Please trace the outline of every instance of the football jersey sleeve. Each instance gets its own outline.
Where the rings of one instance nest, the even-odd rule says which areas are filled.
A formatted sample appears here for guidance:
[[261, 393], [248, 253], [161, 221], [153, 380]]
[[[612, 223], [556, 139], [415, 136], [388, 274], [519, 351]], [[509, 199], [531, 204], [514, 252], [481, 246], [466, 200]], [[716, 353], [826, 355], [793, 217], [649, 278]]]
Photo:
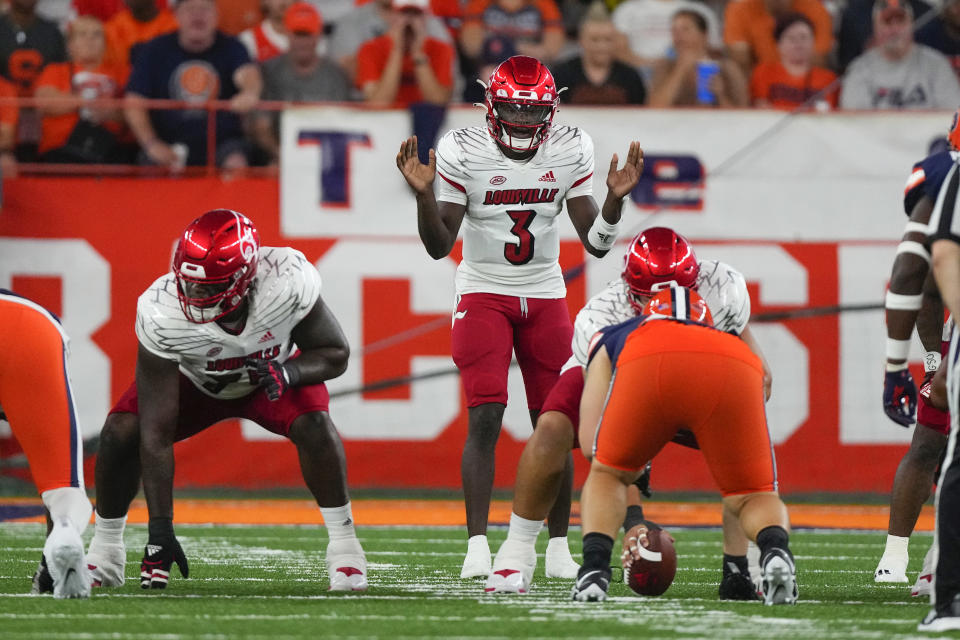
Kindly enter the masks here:
[[739, 335], [749, 322], [751, 310], [750, 298], [743, 275], [725, 263], [713, 260], [702, 260], [700, 264], [700, 273], [697, 280], [697, 290], [706, 302], [714, 319], [714, 327], [722, 331]]
[[163, 328], [168, 324], [167, 320], [170, 314], [170, 308], [175, 302], [179, 313], [179, 301], [175, 293], [175, 286], [172, 273], [154, 283], [149, 289], [140, 296], [137, 303], [135, 330], [140, 345], [152, 354], [162, 359], [180, 361], [179, 356], [164, 346]]
[[925, 194], [925, 186], [926, 176], [925, 169], [922, 162], [917, 162], [914, 166], [907, 180], [904, 190], [904, 212], [909, 217], [917, 203]]
[[594, 147], [591, 137], [580, 128], [579, 135], [580, 143], [578, 153], [577, 164], [573, 170], [571, 186], [565, 195], [565, 199], [583, 196], [589, 196], [593, 194], [593, 175], [595, 166]]
[[468, 178], [464, 169], [463, 151], [455, 140], [455, 133], [451, 130], [441, 138], [437, 145], [436, 152], [437, 172], [438, 176], [437, 183], [437, 200], [466, 205], [467, 201], [466, 186]]

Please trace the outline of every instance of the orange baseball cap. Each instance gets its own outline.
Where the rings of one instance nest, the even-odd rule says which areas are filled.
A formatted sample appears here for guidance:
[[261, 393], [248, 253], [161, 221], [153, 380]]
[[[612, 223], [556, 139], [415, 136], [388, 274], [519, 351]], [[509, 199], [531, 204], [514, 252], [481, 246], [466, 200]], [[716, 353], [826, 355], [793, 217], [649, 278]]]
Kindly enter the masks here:
[[306, 2], [296, 2], [288, 8], [284, 15], [284, 24], [288, 32], [295, 33], [314, 35], [321, 33], [323, 26], [322, 18], [315, 8], [310, 4]]

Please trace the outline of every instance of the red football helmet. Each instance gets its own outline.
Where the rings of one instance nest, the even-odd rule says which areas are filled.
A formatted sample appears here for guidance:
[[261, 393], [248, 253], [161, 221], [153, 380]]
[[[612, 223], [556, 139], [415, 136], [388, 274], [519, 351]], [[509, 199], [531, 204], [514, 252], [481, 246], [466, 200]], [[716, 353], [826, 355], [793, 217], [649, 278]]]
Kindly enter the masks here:
[[954, 113], [951, 125], [948, 131], [947, 139], [952, 150], [960, 151], [960, 109]]
[[554, 115], [559, 103], [558, 91], [551, 73], [538, 59], [526, 56], [513, 56], [500, 64], [491, 74], [485, 95], [486, 118], [488, 130], [498, 144], [515, 151], [529, 151], [537, 149], [547, 139]]
[[179, 240], [174, 255], [173, 266], [181, 307], [187, 319], [196, 323], [207, 323], [218, 319], [234, 310], [241, 304], [256, 273], [260, 244], [258, 231], [246, 216], [231, 210], [218, 209], [207, 212], [189, 224]]
[[686, 287], [678, 286], [658, 291], [647, 303], [643, 309], [643, 314], [653, 317], [661, 317], [674, 318], [680, 320], [687, 320], [711, 326], [713, 325], [712, 315], [706, 303], [700, 295], [695, 291]]
[[643, 308], [644, 300], [660, 289], [673, 286], [679, 286], [696, 289], [699, 270], [699, 264], [692, 247], [683, 236], [666, 227], [653, 227], [643, 231], [632, 240], [625, 256], [622, 277], [628, 287], [631, 303], [636, 311], [640, 312]]

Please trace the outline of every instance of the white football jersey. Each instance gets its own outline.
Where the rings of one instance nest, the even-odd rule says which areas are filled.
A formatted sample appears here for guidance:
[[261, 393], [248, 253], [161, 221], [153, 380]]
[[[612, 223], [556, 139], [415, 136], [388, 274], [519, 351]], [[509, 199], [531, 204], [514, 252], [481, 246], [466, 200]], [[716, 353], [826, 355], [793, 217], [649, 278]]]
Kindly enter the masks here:
[[233, 399], [248, 395], [256, 388], [250, 381], [247, 368], [244, 363], [247, 358], [285, 360], [297, 349], [291, 337], [292, 330], [311, 310], [319, 297], [321, 278], [315, 267], [299, 251], [286, 247], [261, 247], [256, 276], [248, 289], [249, 303], [248, 317], [243, 331], [238, 335], [229, 334], [215, 322], [200, 324], [190, 322], [184, 315], [178, 298], [175, 278], [172, 272], [157, 279], [138, 299], [136, 333], [141, 345], [156, 356], [178, 362], [180, 371], [207, 395], [222, 399]]
[[559, 262], [559, 238], [558, 217], [565, 199], [592, 194], [592, 175], [595, 167], [592, 139], [580, 129], [567, 126], [553, 126], [547, 140], [528, 161], [517, 161], [506, 158], [485, 127], [476, 127], [453, 130], [443, 136], [436, 147], [438, 200], [467, 205], [463, 225], [463, 258], [457, 270], [456, 289], [458, 294], [482, 292], [534, 298], [563, 298], [566, 291]]
[[[750, 315], [750, 301], [744, 277], [729, 265], [715, 260], [701, 260], [697, 283], [697, 290], [707, 304], [717, 329], [739, 335], [747, 325]], [[573, 355], [563, 367], [564, 371], [574, 366], [587, 366], [589, 344], [594, 335], [603, 328], [624, 322], [638, 315], [631, 304], [626, 283], [619, 278], [609, 283], [600, 293], [592, 297], [576, 316], [572, 346]]]

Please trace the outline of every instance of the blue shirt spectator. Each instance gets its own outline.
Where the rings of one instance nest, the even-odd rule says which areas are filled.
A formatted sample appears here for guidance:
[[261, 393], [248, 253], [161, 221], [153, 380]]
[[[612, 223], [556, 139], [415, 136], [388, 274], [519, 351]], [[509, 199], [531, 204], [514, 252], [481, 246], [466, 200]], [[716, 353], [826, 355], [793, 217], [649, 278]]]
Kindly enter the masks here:
[[[186, 145], [186, 165], [205, 165], [207, 154], [207, 111], [202, 106], [210, 100], [230, 100], [232, 112], [219, 111], [216, 120], [217, 163], [224, 168], [239, 168], [247, 165], [241, 122], [236, 112], [249, 111], [258, 101], [262, 86], [259, 70], [251, 62], [246, 48], [235, 38], [218, 32], [216, 4], [213, 0], [180, 0], [175, 12], [180, 26], [177, 32], [161, 36], [144, 44], [132, 70], [126, 93], [132, 98], [126, 110], [127, 119], [149, 162], [172, 167], [181, 166], [184, 159], [177, 154], [175, 145]], [[152, 99], [174, 99], [197, 105], [198, 109], [166, 110], [147, 110], [136, 101], [137, 97]]]

